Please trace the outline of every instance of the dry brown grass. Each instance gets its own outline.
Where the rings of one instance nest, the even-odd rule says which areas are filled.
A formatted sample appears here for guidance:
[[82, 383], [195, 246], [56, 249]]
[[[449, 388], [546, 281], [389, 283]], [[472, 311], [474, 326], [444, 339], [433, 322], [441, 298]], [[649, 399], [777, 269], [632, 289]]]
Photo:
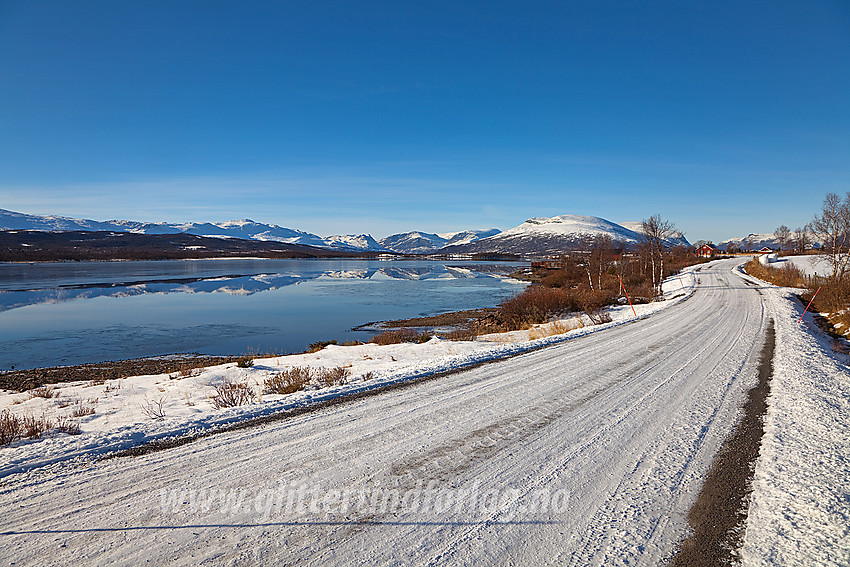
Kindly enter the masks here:
[[477, 339], [478, 334], [474, 327], [470, 326], [461, 326], [439, 336], [445, 339], [455, 341], [473, 341]]
[[747, 273], [755, 277], [782, 287], [809, 288], [813, 283], [812, 278], [807, 277], [803, 272], [791, 263], [786, 263], [780, 268], [762, 265], [757, 259], [752, 259], [745, 264], [745, 269]]
[[534, 340], [551, 336], [564, 334], [573, 330], [584, 327], [584, 325], [580, 318], [575, 318], [568, 320], [559, 320], [549, 323], [533, 327], [529, 331], [529, 340]]
[[0, 411], [0, 445], [7, 445], [19, 439], [37, 439], [50, 430], [72, 434], [80, 434], [80, 429], [78, 424], [65, 418], [59, 418], [55, 423], [45, 416], [37, 417], [30, 415], [19, 416], [12, 413], [8, 410]]
[[431, 335], [427, 333], [420, 333], [411, 328], [401, 328], [399, 329], [390, 329], [372, 337], [370, 342], [380, 345], [385, 345], [405, 343], [424, 343], [431, 339]]
[[55, 398], [58, 394], [52, 386], [45, 385], [29, 390], [29, 393], [32, 398], [38, 397], [46, 399]]
[[[765, 281], [781, 286], [808, 289], [799, 297], [806, 305], [814, 298], [811, 310], [824, 314], [834, 329], [850, 330], [850, 278], [833, 278], [811, 277], [806, 275], [800, 270], [788, 263], [781, 268], [761, 265], [757, 260], [751, 260], [745, 266], [747, 273]], [[815, 290], [820, 289], [815, 298]]]
[[[814, 300], [812, 309], [825, 315], [834, 328], [837, 334], [846, 334], [850, 328], [850, 279], [840, 280], [841, 281], [829, 280], [817, 282], [821, 288]], [[804, 302], [808, 303], [814, 295], [816, 287], [801, 296]]]

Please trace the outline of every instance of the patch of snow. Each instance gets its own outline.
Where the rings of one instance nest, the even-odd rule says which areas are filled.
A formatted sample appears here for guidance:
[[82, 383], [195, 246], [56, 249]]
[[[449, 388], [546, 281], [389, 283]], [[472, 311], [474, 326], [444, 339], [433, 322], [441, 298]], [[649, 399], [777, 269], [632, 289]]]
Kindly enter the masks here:
[[806, 565], [845, 566], [850, 564], [850, 460], [850, 386], [847, 355], [831, 351], [829, 339], [818, 330], [810, 314], [799, 320], [804, 308], [793, 296], [793, 290], [777, 287], [746, 276], [759, 284], [775, 322], [776, 338], [771, 389], [764, 424], [765, 432], [754, 474], [753, 489], [742, 552], [743, 565]]
[[809, 276], [825, 276], [830, 274], [832, 270], [827, 257], [822, 255], [805, 255], [801, 256], [790, 256], [779, 259], [779, 263], [787, 262], [792, 264]]

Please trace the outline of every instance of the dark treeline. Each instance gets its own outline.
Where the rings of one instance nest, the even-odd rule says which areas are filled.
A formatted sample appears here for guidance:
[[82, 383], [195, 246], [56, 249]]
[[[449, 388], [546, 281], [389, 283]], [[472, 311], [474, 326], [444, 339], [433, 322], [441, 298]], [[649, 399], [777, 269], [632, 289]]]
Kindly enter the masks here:
[[337, 251], [307, 246], [276, 242], [204, 237], [182, 233], [163, 235], [110, 232], [73, 231], [65, 232], [15, 231], [0, 231], [0, 261], [71, 261], [94, 260], [143, 260], [198, 259], [218, 257], [311, 258], [325, 258], [338, 257], [347, 258], [370, 257], [375, 254]]

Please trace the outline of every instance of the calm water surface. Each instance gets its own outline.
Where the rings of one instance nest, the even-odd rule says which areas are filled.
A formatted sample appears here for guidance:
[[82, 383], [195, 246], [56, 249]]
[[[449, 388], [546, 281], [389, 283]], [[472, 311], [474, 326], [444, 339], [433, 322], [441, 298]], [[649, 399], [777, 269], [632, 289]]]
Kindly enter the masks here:
[[281, 353], [301, 351], [311, 342], [319, 340], [367, 340], [372, 333], [350, 329], [367, 322], [435, 314], [455, 310], [489, 307], [523, 289], [526, 284], [507, 277], [521, 264], [503, 263], [353, 260], [197, 260], [183, 261], [46, 263], [42, 264], [0, 264], [0, 370], [90, 362], [183, 352], [230, 354], [252, 351]]

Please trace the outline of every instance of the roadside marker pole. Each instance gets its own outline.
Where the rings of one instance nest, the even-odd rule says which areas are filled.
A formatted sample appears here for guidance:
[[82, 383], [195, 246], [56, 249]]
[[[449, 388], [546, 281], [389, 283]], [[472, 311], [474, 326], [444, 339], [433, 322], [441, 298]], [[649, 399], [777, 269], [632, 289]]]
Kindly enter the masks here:
[[821, 288], [820, 286], [812, 298], [798, 321], [798, 323], [802, 321], [802, 319], [808, 310], [817, 295]]
[[633, 305], [625, 288], [622, 279], [620, 275], [618, 275], [618, 279], [620, 280], [621, 286], [621, 287], [627, 298], [635, 316], [636, 317], [638, 316], [637, 315]]

